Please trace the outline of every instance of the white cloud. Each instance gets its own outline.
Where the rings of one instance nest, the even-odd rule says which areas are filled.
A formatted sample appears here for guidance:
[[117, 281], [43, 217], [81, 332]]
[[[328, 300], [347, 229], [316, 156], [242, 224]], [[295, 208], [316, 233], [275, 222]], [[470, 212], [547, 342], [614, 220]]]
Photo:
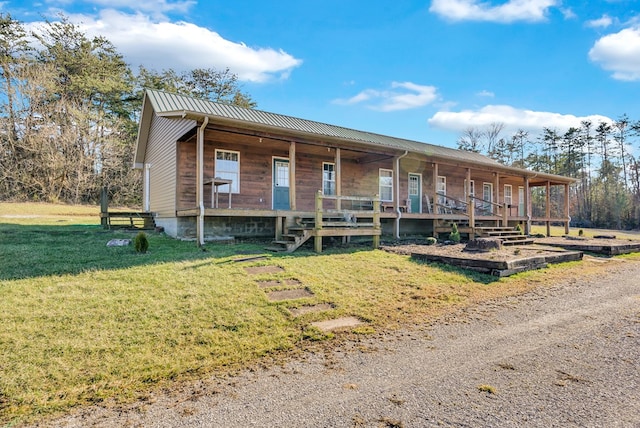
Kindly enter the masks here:
[[422, 107], [436, 101], [438, 97], [437, 90], [434, 86], [426, 86], [408, 82], [392, 82], [391, 86], [391, 90], [383, 90], [367, 89], [352, 97], [347, 99], [337, 99], [333, 101], [338, 104], [350, 105], [361, 103], [366, 103], [368, 108], [381, 111], [391, 111], [404, 110]]
[[89, 3], [104, 7], [115, 9], [129, 8], [130, 10], [152, 12], [156, 11], [165, 12], [185, 12], [197, 4], [196, 0], [171, 1], [165, 0], [138, 0], [134, 1], [128, 0], [90, 0]]
[[483, 97], [487, 97], [491, 98], [495, 97], [495, 94], [492, 92], [487, 90], [483, 90], [477, 93], [476, 92], [476, 96]]
[[495, 6], [488, 2], [483, 2], [476, 0], [433, 0], [429, 10], [432, 12], [454, 21], [483, 21], [509, 23], [517, 21], [528, 21], [532, 22], [545, 20], [548, 9], [559, 4], [560, 0], [511, 0], [499, 5]]
[[612, 25], [613, 23], [613, 19], [605, 13], [601, 18], [587, 21], [585, 24], [587, 27], [594, 28], [606, 28]]
[[624, 29], [617, 33], [607, 35], [599, 39], [594, 45], [589, 52], [589, 58], [593, 61], [600, 64], [602, 68], [613, 72], [613, 79], [631, 81], [640, 80], [640, 27]]
[[606, 116], [594, 115], [579, 117], [573, 115], [520, 109], [506, 105], [488, 105], [478, 110], [464, 110], [459, 112], [441, 111], [428, 120], [429, 125], [435, 128], [460, 133], [470, 127], [485, 128], [493, 123], [501, 123], [505, 125], [503, 133], [508, 135], [514, 133], [521, 128], [533, 134], [538, 134], [545, 128], [556, 129], [560, 132], [564, 132], [571, 127], [580, 127], [583, 120], [590, 120], [594, 125], [604, 121], [608, 123], [613, 121]]
[[[69, 15], [69, 19], [90, 37], [100, 35], [111, 41], [130, 64], [135, 68], [140, 64], [149, 69], [161, 70], [171, 68], [179, 72], [199, 68], [210, 68], [223, 69], [227, 67], [243, 81], [263, 82], [276, 78], [287, 78], [293, 69], [303, 62], [284, 51], [265, 47], [250, 47], [242, 43], [227, 40], [214, 31], [186, 22], [155, 22], [142, 13], [127, 14], [111, 9], [105, 9], [100, 12], [98, 17], [83, 15]], [[40, 26], [44, 23], [29, 23], [31, 28]]]

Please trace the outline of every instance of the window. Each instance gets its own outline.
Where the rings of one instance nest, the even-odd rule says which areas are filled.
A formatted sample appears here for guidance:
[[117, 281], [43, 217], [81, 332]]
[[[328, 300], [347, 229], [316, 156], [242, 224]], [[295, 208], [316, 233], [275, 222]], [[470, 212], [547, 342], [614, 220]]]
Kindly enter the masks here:
[[464, 188], [465, 194], [465, 201], [466, 203], [466, 199], [470, 196], [474, 197], [475, 195], [475, 185], [474, 180], [470, 180], [469, 182], [465, 179], [464, 183], [465, 189]]
[[[232, 180], [231, 189], [231, 193], [239, 193], [240, 185], [240, 154], [239, 152], [223, 150], [215, 150], [215, 177], [219, 178]], [[224, 192], [226, 186], [221, 188]]]
[[436, 191], [438, 195], [438, 199], [437, 203], [440, 205], [446, 205], [446, 177], [444, 176], [438, 176], [437, 179]]
[[336, 195], [336, 187], [335, 164], [331, 163], [323, 162], [323, 176], [322, 189], [324, 195]]
[[512, 185], [504, 185], [504, 204], [508, 206], [512, 205]]
[[420, 196], [420, 176], [416, 174], [411, 174], [411, 172], [408, 176], [408, 192], [409, 196]]
[[525, 197], [524, 188], [523, 186], [519, 186], [518, 191], [519, 192], [518, 197], [518, 215], [520, 216], [524, 216], [525, 214]]
[[393, 171], [386, 169], [379, 169], [379, 192], [381, 201], [389, 202], [393, 201]]

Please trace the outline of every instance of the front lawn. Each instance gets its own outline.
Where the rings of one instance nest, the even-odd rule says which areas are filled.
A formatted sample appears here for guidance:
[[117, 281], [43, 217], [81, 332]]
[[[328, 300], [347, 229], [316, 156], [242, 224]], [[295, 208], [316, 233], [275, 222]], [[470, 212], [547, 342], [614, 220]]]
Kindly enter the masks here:
[[[55, 216], [7, 214], [6, 204], [0, 204], [0, 424], [12, 424], [50, 416], [77, 406], [105, 402], [127, 402], [144, 396], [151, 390], [181, 380], [221, 374], [256, 363], [265, 357], [282, 358], [316, 340], [337, 343], [342, 336], [323, 333], [310, 326], [311, 322], [342, 316], [355, 316], [367, 323], [350, 334], [379, 332], [408, 325], [424, 324], [453, 307], [503, 295], [515, 294], [566, 275], [566, 270], [589, 272], [575, 263], [501, 280], [440, 265], [418, 264], [406, 256], [360, 247], [326, 251], [322, 255], [301, 251], [280, 256], [265, 252], [263, 243], [207, 244], [204, 251], [191, 242], [183, 242], [150, 232], [148, 254], [137, 254], [132, 246], [107, 248], [105, 243], [114, 238], [134, 238], [131, 232], [106, 231], [99, 227], [99, 217], [80, 208], [55, 209]], [[270, 280], [282, 283], [274, 289], [290, 287], [289, 283], [299, 283], [314, 295], [297, 301], [271, 301], [261, 284]], [[334, 309], [294, 317], [287, 308], [323, 303], [330, 303]], [[251, 275], [244, 268], [257, 265], [279, 266], [283, 272]], [[239, 263], [233, 260], [250, 255], [265, 255], [265, 259]]]

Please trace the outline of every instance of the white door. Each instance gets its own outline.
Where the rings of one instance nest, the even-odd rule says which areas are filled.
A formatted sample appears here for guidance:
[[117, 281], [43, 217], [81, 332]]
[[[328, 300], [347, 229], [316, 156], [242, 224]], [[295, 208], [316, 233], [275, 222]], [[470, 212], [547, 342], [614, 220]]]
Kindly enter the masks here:
[[483, 214], [486, 215], [493, 213], [493, 204], [492, 206], [493, 198], [493, 184], [485, 182], [483, 185]]

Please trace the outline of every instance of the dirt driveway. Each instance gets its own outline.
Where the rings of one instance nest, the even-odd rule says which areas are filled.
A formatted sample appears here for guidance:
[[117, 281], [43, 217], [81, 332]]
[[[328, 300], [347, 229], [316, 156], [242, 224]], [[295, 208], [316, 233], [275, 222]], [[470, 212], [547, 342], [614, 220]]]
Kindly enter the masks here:
[[570, 278], [552, 287], [542, 287], [525, 295], [487, 302], [461, 311], [420, 330], [406, 331], [353, 341], [330, 353], [309, 353], [300, 359], [280, 367], [256, 370], [222, 381], [193, 384], [125, 410], [89, 409], [75, 416], [56, 422], [56, 426], [235, 427], [484, 427], [640, 427], [640, 261], [606, 260], [606, 275], [590, 279]]

